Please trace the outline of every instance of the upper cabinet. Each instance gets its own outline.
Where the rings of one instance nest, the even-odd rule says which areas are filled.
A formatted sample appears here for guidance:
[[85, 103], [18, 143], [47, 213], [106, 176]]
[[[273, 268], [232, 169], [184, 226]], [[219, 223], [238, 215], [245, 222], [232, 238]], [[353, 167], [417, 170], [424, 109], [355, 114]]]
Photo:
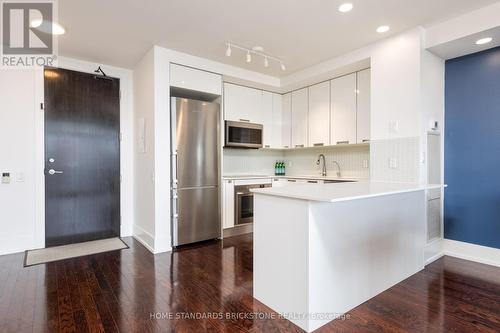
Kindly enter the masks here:
[[263, 148], [281, 149], [365, 143], [370, 141], [370, 68], [328, 81], [320, 83], [298, 90], [283, 95], [230, 83], [224, 83], [224, 120], [263, 124]]
[[370, 85], [371, 79], [371, 73], [370, 69], [366, 69], [357, 73], [357, 143], [362, 143], [371, 141], [370, 140], [370, 93], [371, 89]]
[[309, 106], [308, 101], [308, 88], [305, 88], [292, 92], [291, 123], [291, 144], [293, 148], [307, 147], [308, 142], [308, 134], [307, 136], [308, 128], [308, 110]]
[[220, 75], [175, 64], [170, 64], [170, 85], [174, 87], [197, 91], [217, 95], [222, 95], [222, 76]]
[[263, 91], [263, 142], [264, 148], [283, 148], [282, 145], [282, 96], [279, 94]]
[[264, 119], [263, 94], [262, 90], [255, 89], [229, 83], [224, 83], [224, 120], [248, 122], [259, 124], [264, 124]]
[[308, 142], [310, 147], [319, 146], [328, 146], [330, 143], [330, 82], [324, 82], [319, 84], [309, 87], [309, 101], [308, 132], [309, 138]]
[[281, 127], [281, 148], [291, 148], [291, 135], [292, 107], [292, 98], [291, 93], [287, 93], [282, 96], [282, 104]]
[[331, 145], [342, 144], [352, 144], [357, 143], [356, 132], [357, 125], [356, 120], [357, 109], [356, 105], [357, 101], [356, 87], [356, 72], [333, 80], [331, 82], [331, 115], [330, 119], [331, 125]]

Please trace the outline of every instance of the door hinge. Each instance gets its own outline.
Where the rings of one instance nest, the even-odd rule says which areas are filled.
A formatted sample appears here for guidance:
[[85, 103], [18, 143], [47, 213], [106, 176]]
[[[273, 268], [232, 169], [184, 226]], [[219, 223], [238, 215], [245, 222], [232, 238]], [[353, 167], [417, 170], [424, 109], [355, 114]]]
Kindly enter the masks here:
[[122, 181], [122, 175], [120, 173], [120, 184]]
[[122, 139], [123, 136], [121, 131], [119, 134], [119, 140], [121, 143]]
[[44, 110], [44, 103], [42, 103], [44, 102], [40, 103], [40, 110]]
[[119, 92], [119, 100], [121, 100], [122, 93], [120, 89]]

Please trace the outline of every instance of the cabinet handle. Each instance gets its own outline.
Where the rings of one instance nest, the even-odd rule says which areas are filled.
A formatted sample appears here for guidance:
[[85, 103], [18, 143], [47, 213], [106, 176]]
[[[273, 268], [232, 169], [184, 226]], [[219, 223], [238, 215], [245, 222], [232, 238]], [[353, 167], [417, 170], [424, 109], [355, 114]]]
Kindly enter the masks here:
[[314, 143], [313, 146], [316, 147], [324, 146], [324, 143]]
[[363, 143], [370, 142], [370, 140], [368, 139], [363, 139], [362, 141]]
[[316, 184], [319, 182], [317, 181], [307, 181], [308, 183], [312, 183]]
[[303, 148], [304, 146], [304, 144], [298, 144], [300, 145], [295, 145], [295, 148]]
[[349, 144], [349, 141], [337, 141], [337, 144]]
[[266, 145], [263, 147], [267, 148], [270, 148], [270, 145]]
[[282, 146], [285, 148], [289, 148], [289, 146], [287, 144], [286, 146]]
[[296, 180], [290, 179], [286, 180], [289, 182], [296, 182]]
[[238, 119], [242, 122], [250, 122], [250, 120], [246, 119]]

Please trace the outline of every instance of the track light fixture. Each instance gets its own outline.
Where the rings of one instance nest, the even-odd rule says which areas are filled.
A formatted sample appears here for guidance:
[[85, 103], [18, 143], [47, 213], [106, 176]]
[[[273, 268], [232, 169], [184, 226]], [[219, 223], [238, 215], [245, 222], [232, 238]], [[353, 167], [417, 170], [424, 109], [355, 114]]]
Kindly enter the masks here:
[[269, 60], [272, 60], [278, 63], [284, 72], [286, 68], [282, 60], [278, 58], [262, 52], [262, 48], [260, 47], [249, 48], [238, 45], [232, 43], [226, 42], [226, 56], [230, 57], [232, 54], [232, 49], [238, 49], [246, 52], [246, 62], [248, 63], [252, 62], [252, 55], [260, 56], [264, 58], [264, 67], [269, 67]]

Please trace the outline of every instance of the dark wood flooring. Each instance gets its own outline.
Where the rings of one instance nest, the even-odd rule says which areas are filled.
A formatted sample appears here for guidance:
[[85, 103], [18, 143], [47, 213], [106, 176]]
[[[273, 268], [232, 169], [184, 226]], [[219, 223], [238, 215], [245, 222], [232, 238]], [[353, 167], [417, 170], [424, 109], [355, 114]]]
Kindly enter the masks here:
[[[23, 268], [23, 254], [0, 256], [0, 332], [247, 332], [302, 332], [299, 328], [283, 319], [252, 297], [252, 238], [248, 235], [184, 249], [177, 252], [153, 256], [138, 242], [130, 238], [124, 240], [130, 245], [129, 249]], [[445, 256], [422, 271], [351, 311], [344, 320], [337, 320], [321, 328], [317, 332], [500, 332], [500, 268], [474, 263]], [[266, 319], [261, 316], [273, 316], [277, 319]], [[260, 314], [252, 317], [252, 313]]]

